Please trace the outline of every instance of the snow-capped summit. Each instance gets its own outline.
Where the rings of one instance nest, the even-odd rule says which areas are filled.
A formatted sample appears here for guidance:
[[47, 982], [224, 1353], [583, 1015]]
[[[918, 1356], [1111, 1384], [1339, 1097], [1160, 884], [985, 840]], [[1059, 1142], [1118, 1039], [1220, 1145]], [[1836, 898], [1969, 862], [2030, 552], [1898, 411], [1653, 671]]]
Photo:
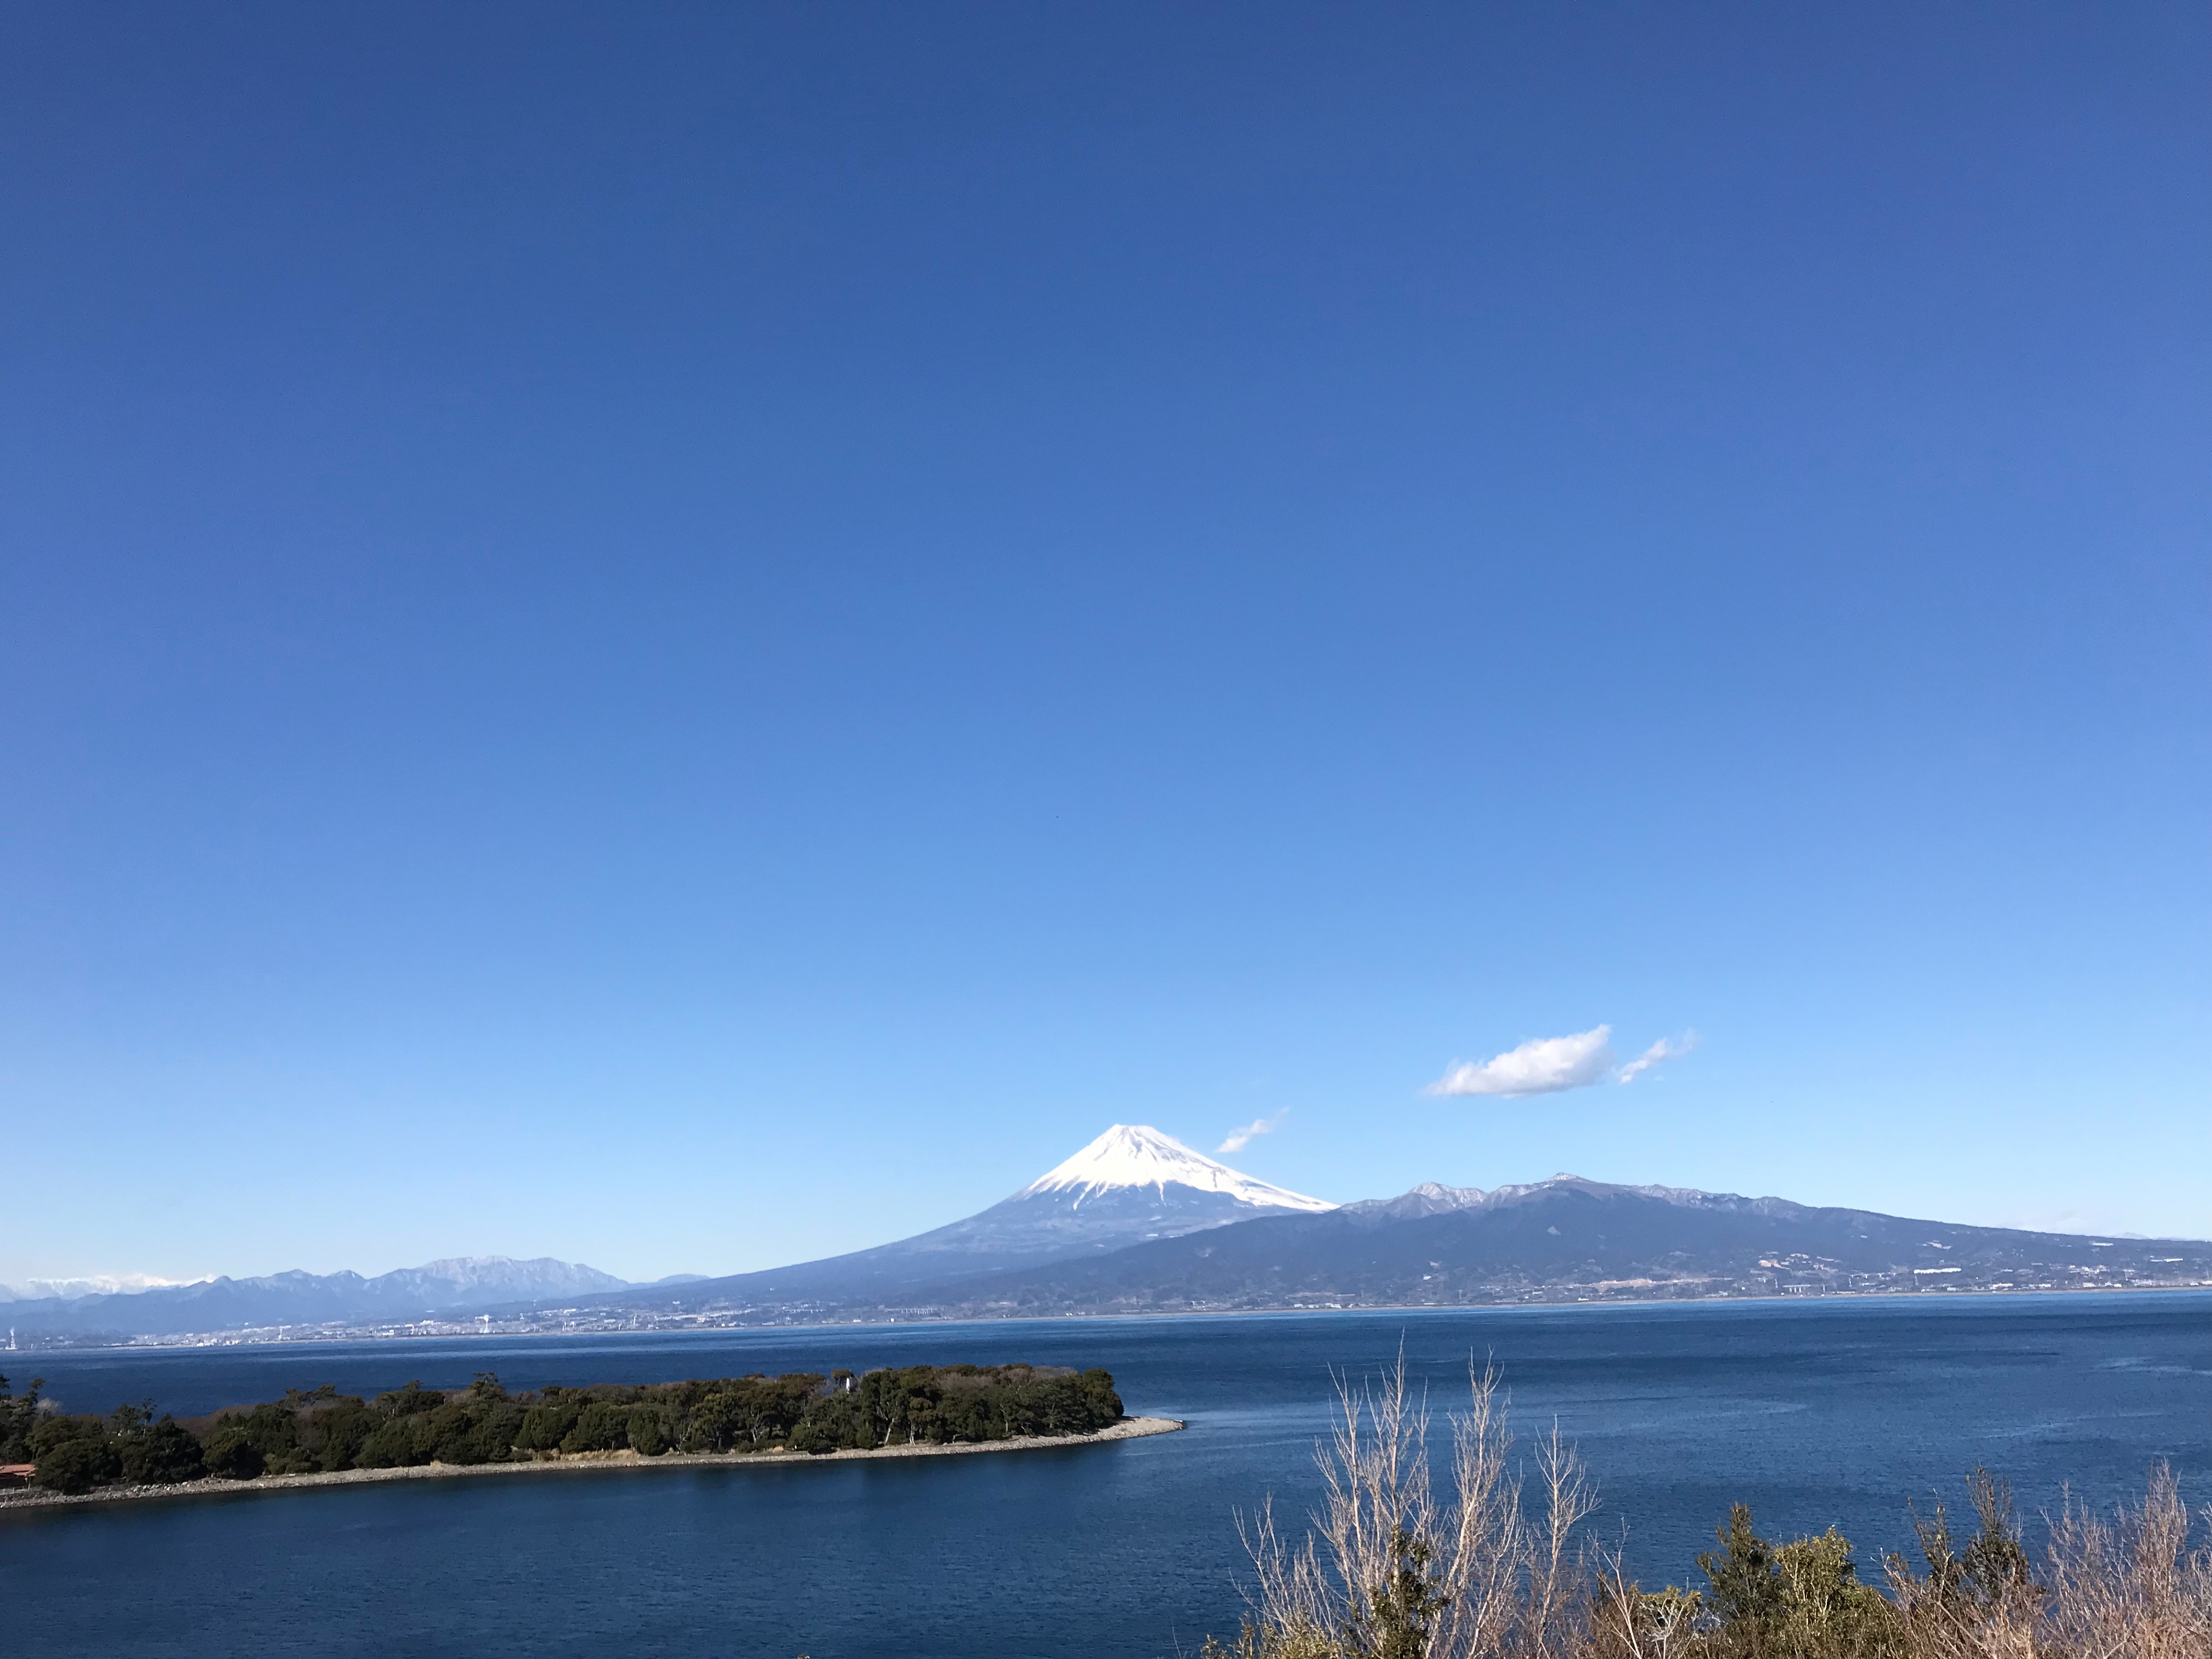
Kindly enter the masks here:
[[1333, 1204], [1261, 1182], [1221, 1164], [1152, 1127], [1116, 1124], [1030, 1186], [973, 1216], [908, 1238], [830, 1259], [708, 1281], [695, 1294], [749, 1304], [786, 1305], [896, 1299], [921, 1292], [925, 1301], [962, 1284], [969, 1295], [979, 1276], [1029, 1268], [1252, 1219], [1290, 1218], [1335, 1210]]
[[969, 1218], [907, 1243], [921, 1250], [987, 1254], [1009, 1265], [1093, 1252], [1263, 1217], [1328, 1212], [1335, 1205], [1266, 1183], [1223, 1165], [1152, 1127], [1116, 1124], [1026, 1188]]
[[1115, 1189], [1152, 1188], [1163, 1200], [1170, 1184], [1225, 1195], [1238, 1202], [1256, 1206], [1318, 1212], [1334, 1209], [1334, 1205], [1261, 1182], [1224, 1166], [1150, 1127], [1115, 1125], [1008, 1201], [1066, 1193], [1070, 1210], [1080, 1208], [1086, 1200]]

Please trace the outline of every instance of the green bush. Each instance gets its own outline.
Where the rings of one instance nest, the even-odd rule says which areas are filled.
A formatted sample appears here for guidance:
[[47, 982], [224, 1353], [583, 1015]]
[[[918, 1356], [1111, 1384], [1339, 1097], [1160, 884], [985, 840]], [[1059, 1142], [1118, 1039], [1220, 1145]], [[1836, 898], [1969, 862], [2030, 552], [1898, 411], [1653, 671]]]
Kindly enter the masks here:
[[630, 1448], [643, 1455], [658, 1456], [670, 1449], [676, 1426], [671, 1413], [663, 1407], [649, 1405], [633, 1408], [628, 1419], [628, 1439]]
[[242, 1419], [226, 1419], [213, 1430], [203, 1443], [203, 1458], [207, 1471], [217, 1478], [237, 1480], [258, 1478], [265, 1471], [265, 1457]]
[[84, 1493], [120, 1477], [121, 1462], [112, 1448], [101, 1437], [82, 1437], [64, 1440], [48, 1447], [35, 1458], [36, 1479], [41, 1486], [56, 1492], [73, 1495]]
[[176, 1484], [201, 1478], [206, 1473], [201, 1443], [171, 1417], [164, 1416], [158, 1423], [140, 1427], [120, 1443], [120, 1474], [125, 1482], [143, 1485]]
[[514, 1442], [518, 1448], [527, 1452], [548, 1452], [558, 1450], [566, 1437], [574, 1430], [584, 1403], [580, 1400], [567, 1398], [545, 1401], [526, 1410]]
[[44, 1379], [33, 1379], [27, 1393], [18, 1396], [8, 1391], [8, 1378], [0, 1375], [0, 1462], [19, 1463], [33, 1460], [28, 1441], [33, 1430], [41, 1419], [41, 1389]]
[[628, 1449], [629, 1413], [626, 1407], [606, 1401], [595, 1401], [586, 1404], [580, 1413], [575, 1425], [561, 1442], [560, 1450], [569, 1454]]

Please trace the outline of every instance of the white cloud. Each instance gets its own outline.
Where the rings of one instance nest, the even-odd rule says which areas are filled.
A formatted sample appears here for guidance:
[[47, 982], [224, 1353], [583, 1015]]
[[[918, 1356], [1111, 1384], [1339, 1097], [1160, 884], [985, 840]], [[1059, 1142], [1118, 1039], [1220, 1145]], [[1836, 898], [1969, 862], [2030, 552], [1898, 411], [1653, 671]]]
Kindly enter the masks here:
[[1273, 1131], [1287, 1114], [1286, 1107], [1268, 1117], [1258, 1118], [1251, 1123], [1231, 1131], [1217, 1149], [1217, 1152], [1231, 1153], [1243, 1150], [1254, 1139]]
[[1433, 1096], [1483, 1096], [1514, 1098], [1587, 1086], [1601, 1081], [1612, 1068], [1611, 1027], [1602, 1024], [1589, 1031], [1565, 1036], [1532, 1040], [1482, 1063], [1457, 1062], [1424, 1091]]
[[1611, 1027], [1604, 1024], [1584, 1033], [1530, 1041], [1483, 1062], [1457, 1062], [1423, 1091], [1431, 1096], [1472, 1096], [1516, 1098], [1594, 1085], [1608, 1081], [1625, 1085], [1664, 1060], [1688, 1053], [1699, 1042], [1694, 1032], [1656, 1042], [1626, 1064], [1617, 1066], [1610, 1042]]
[[1614, 1081], [1625, 1085], [1630, 1083], [1638, 1076], [1664, 1060], [1686, 1054], [1698, 1046], [1700, 1039], [1695, 1031], [1687, 1031], [1679, 1039], [1662, 1039], [1656, 1042], [1635, 1059], [1620, 1068]]

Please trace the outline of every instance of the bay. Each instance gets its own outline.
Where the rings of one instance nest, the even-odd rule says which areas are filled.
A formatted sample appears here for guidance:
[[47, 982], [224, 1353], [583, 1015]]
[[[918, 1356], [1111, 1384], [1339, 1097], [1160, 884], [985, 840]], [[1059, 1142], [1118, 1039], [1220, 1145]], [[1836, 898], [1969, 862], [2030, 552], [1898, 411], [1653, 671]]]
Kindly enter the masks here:
[[1730, 1501], [1747, 1500], [1770, 1535], [1842, 1528], [1867, 1561], [1910, 1539], [1905, 1501], [1951, 1496], [1978, 1462], [2009, 1476], [2027, 1513], [2057, 1507], [2065, 1486], [2101, 1505], [2138, 1492], [2153, 1462], [2170, 1462], [2196, 1504], [2212, 1498], [2212, 1295], [1972, 1297], [945, 1324], [639, 1335], [4, 1354], [18, 1387], [35, 1371], [70, 1410], [146, 1400], [185, 1416], [327, 1382], [364, 1395], [407, 1382], [457, 1387], [490, 1370], [511, 1388], [963, 1360], [1108, 1366], [1131, 1412], [1187, 1418], [1186, 1432], [1109, 1445], [964, 1458], [397, 1484], [0, 1515], [0, 1615], [11, 1656], [637, 1656], [1157, 1659], [1233, 1631], [1238, 1615], [1237, 1518], [1273, 1493], [1279, 1514], [1297, 1515], [1314, 1500], [1313, 1440], [1326, 1431], [1334, 1376], [1369, 1374], [1403, 1351], [1439, 1413], [1463, 1397], [1469, 1358], [1498, 1365], [1524, 1437], [1558, 1425], [1580, 1449], [1601, 1492], [1595, 1535], [1625, 1547], [1646, 1581], [1685, 1580]]

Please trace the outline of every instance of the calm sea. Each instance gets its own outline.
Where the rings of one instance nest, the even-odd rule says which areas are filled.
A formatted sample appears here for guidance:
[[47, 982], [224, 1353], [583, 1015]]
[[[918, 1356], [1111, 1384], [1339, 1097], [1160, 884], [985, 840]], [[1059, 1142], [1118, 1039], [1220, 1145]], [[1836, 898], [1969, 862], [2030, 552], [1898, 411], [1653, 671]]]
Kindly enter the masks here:
[[1787, 1535], [1839, 1524], [1867, 1558], [1906, 1540], [1905, 1500], [1952, 1493], [1977, 1462], [2008, 1474], [2028, 1512], [2057, 1504], [2063, 1482], [2100, 1504], [2137, 1491], [2154, 1461], [2169, 1460], [2197, 1503], [2212, 1498], [2212, 1295], [2176, 1294], [1036, 1322], [703, 1334], [0, 1356], [19, 1387], [35, 1368], [72, 1410], [150, 1398], [183, 1415], [329, 1382], [364, 1395], [408, 1381], [454, 1386], [488, 1369], [514, 1387], [938, 1361], [1018, 1359], [1111, 1368], [1131, 1412], [1188, 1418], [1183, 1434], [1067, 1451], [872, 1464], [609, 1474], [566, 1480], [425, 1482], [0, 1516], [0, 1646], [14, 1659], [47, 1656], [677, 1656], [833, 1659], [1158, 1659], [1237, 1623], [1235, 1515], [1269, 1495], [1295, 1514], [1312, 1498], [1311, 1443], [1324, 1427], [1333, 1371], [1370, 1371], [1403, 1349], [1441, 1407], [1462, 1392], [1469, 1354], [1495, 1358], [1524, 1435], [1559, 1423], [1601, 1484], [1600, 1528], [1648, 1578], [1683, 1577], [1731, 1499], [1749, 1500], [1764, 1530]]

